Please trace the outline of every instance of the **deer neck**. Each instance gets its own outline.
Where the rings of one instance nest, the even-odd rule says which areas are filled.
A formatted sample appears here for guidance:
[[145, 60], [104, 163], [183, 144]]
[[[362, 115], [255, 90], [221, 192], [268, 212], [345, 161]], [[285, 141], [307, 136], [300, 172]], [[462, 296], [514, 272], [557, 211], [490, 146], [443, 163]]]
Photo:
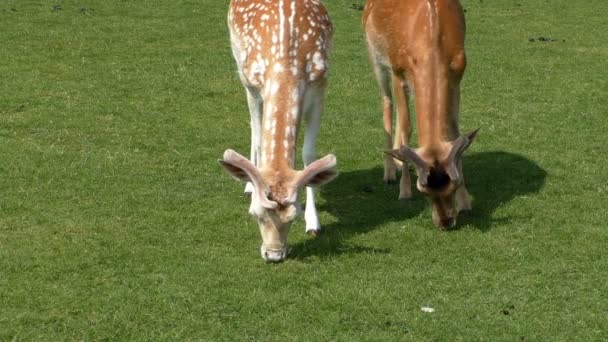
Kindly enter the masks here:
[[419, 145], [422, 147], [429, 147], [443, 144], [445, 142], [450, 141], [451, 133], [450, 93], [450, 89], [449, 80], [439, 63], [434, 63], [434, 65], [416, 70], [415, 80], [417, 123]]
[[[445, 2], [427, 0], [423, 10], [426, 14], [420, 22], [423, 34], [413, 38], [414, 42], [410, 47], [412, 54], [415, 58], [408, 60], [409, 64], [407, 68], [413, 77], [416, 95], [417, 126], [420, 146], [438, 147], [456, 138], [458, 134], [454, 130], [457, 112], [457, 102], [459, 82], [464, 66], [464, 53], [459, 43], [464, 35], [464, 28], [460, 24], [455, 11], [447, 6]], [[410, 32], [418, 32], [412, 28]], [[412, 59], [418, 61], [412, 63]]]
[[287, 70], [279, 70], [284, 67], [275, 67], [275, 72], [268, 79], [264, 86], [265, 100], [263, 108], [262, 148], [261, 167], [270, 168], [276, 170], [286, 169], [291, 170], [295, 169], [296, 151], [296, 140], [300, 121], [302, 102], [303, 98], [302, 93], [303, 88], [302, 84], [295, 79], [288, 77], [283, 77]]

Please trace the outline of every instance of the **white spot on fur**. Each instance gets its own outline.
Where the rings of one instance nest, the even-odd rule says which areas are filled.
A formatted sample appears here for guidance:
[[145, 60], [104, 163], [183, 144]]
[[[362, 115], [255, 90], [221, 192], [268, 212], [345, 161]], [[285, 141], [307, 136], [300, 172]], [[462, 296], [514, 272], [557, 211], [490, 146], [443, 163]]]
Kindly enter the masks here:
[[277, 94], [279, 89], [279, 83], [277, 82], [275, 83], [273, 83], [270, 89], [270, 95], [273, 96]]
[[298, 112], [298, 106], [299, 108], [298, 104], [294, 104], [291, 109], [290, 112], [292, 116], [293, 119], [297, 118]]
[[321, 53], [318, 51], [316, 51], [313, 56], [313, 60], [314, 68], [318, 70], [324, 70], [325, 68], [325, 61], [322, 57]]
[[281, 58], [284, 54], [284, 44], [283, 44], [285, 36], [284, 27], [285, 23], [284, 6], [283, 0], [280, 0], [279, 3], [279, 38], [280, 44], [279, 55]]
[[293, 139], [295, 136], [294, 131], [295, 133], [295, 126], [287, 126], [286, 129], [286, 136], [291, 139]]

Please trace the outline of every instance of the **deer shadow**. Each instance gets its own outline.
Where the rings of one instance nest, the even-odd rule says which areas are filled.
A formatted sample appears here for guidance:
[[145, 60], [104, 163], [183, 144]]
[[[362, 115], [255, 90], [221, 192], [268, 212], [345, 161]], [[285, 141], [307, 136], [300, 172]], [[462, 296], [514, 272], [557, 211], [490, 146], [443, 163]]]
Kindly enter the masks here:
[[483, 152], [464, 156], [463, 165], [467, 188], [473, 199], [471, 212], [463, 213], [459, 216], [458, 226], [471, 225], [483, 231], [487, 231], [496, 223], [504, 224], [512, 221], [511, 217], [499, 218], [494, 218], [493, 214], [497, 208], [521, 196], [538, 193], [544, 187], [547, 172], [536, 163], [520, 155], [501, 151]]
[[[415, 189], [416, 175], [410, 170], [413, 185], [413, 198], [403, 201], [398, 201], [398, 185], [385, 186], [382, 182], [383, 169], [379, 166], [370, 169], [341, 172], [340, 176], [322, 189], [321, 196], [327, 201], [317, 209], [330, 213], [337, 218], [336, 222], [324, 226], [322, 234], [315, 239], [304, 241], [291, 246], [290, 258], [302, 260], [314, 255], [324, 257], [347, 253], [390, 253], [388, 249], [359, 246], [346, 242], [354, 236], [367, 233], [388, 222], [406, 220], [420, 215], [430, 204], [426, 198]], [[468, 154], [464, 156], [463, 165], [467, 187], [473, 198], [473, 210], [469, 213], [460, 213], [456, 229], [467, 224], [483, 231], [488, 231], [496, 222], [492, 215], [497, 208], [521, 196], [540, 192], [545, 182], [546, 172], [534, 162], [522, 156], [508, 152], [495, 151]], [[500, 224], [511, 221], [508, 217], [499, 219]], [[431, 218], [429, 209], [428, 214], [429, 223]]]
[[327, 211], [335, 217], [337, 221], [329, 224], [323, 225], [321, 234], [315, 239], [304, 241], [291, 246], [290, 258], [299, 259], [304, 259], [312, 255], [325, 256], [348, 253], [389, 253], [389, 250], [357, 246], [345, 242], [355, 235], [364, 234], [376, 228], [386, 222], [406, 220], [419, 214], [426, 207], [426, 201], [420, 194], [416, 194], [409, 200], [398, 200], [398, 185], [385, 185], [382, 180], [383, 174], [383, 168], [379, 166], [369, 169], [340, 172], [339, 176], [321, 189], [321, 195], [326, 201], [317, 208], [321, 211]]

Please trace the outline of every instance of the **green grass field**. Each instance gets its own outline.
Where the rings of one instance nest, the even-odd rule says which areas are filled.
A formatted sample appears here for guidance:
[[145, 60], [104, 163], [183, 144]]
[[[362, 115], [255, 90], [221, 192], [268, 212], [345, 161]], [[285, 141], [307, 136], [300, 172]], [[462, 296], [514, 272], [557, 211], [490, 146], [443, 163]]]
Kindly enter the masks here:
[[[363, 0], [325, 0], [336, 29], [327, 99], [318, 146], [319, 156], [334, 152], [342, 175], [321, 190], [318, 204], [325, 233], [314, 241], [304, 234], [303, 218], [292, 225], [290, 258], [282, 264], [265, 264], [259, 256], [260, 235], [256, 223], [249, 216], [242, 186], [223, 172], [216, 161], [228, 147], [249, 154], [249, 122], [245, 96], [230, 53], [225, 16], [228, 0], [176, 1], [4, 0], [0, 2], [0, 310], [0, 341], [114, 340], [419, 341], [608, 341], [608, 159], [606, 146], [608, 125], [606, 0], [575, 1], [561, 0], [462, 0], [466, 10], [468, 67], [463, 83], [461, 126], [463, 132], [482, 126], [478, 139], [464, 156], [464, 168], [475, 211], [459, 218], [458, 229], [442, 233], [431, 224], [429, 203], [417, 192], [411, 201], [398, 201], [398, 187], [385, 187], [382, 182], [383, 135], [379, 92], [368, 64], [358, 10], [351, 8]], [[423, 312], [420, 307], [433, 307], [434, 313]], [[541, 35], [556, 41], [539, 42]]]

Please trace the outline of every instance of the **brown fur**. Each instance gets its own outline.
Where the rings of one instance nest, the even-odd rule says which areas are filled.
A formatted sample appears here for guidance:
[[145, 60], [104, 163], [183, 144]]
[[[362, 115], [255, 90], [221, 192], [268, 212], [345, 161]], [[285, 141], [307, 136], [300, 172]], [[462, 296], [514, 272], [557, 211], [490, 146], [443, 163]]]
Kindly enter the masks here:
[[[383, 114], [387, 149], [408, 147], [411, 131], [408, 106], [408, 87], [412, 87], [415, 94], [419, 148], [415, 150], [418, 170], [432, 170], [437, 174], [445, 174], [453, 163], [461, 171], [453, 173], [460, 175], [460, 179], [452, 179], [452, 184], [440, 189], [429, 187], [425, 179], [421, 188], [433, 201], [433, 221], [440, 226], [456, 217], [458, 211], [454, 199], [455, 192], [461, 209], [470, 209], [470, 202], [462, 176], [460, 160], [448, 160], [456, 139], [460, 136], [458, 122], [460, 95], [460, 84], [466, 65], [464, 46], [465, 22], [461, 4], [456, 0], [367, 0], [363, 14], [363, 22], [372, 64], [376, 73], [383, 94]], [[400, 190], [400, 198], [411, 197], [411, 184], [406, 164], [407, 154], [394, 152], [385, 158], [385, 181], [393, 181], [396, 177], [396, 167], [393, 157], [404, 161]], [[394, 137], [392, 133], [392, 96], [396, 97], [398, 118]], [[392, 79], [392, 89], [388, 85]]]

